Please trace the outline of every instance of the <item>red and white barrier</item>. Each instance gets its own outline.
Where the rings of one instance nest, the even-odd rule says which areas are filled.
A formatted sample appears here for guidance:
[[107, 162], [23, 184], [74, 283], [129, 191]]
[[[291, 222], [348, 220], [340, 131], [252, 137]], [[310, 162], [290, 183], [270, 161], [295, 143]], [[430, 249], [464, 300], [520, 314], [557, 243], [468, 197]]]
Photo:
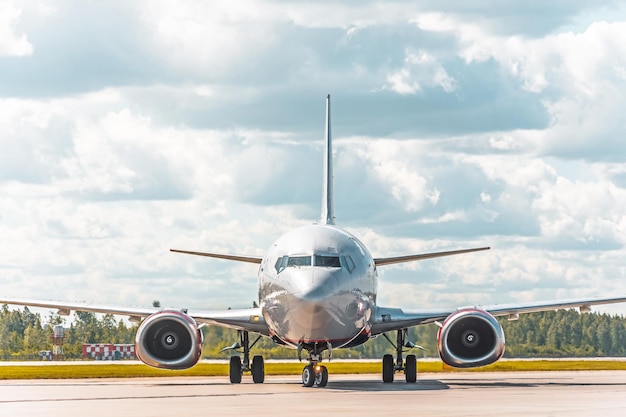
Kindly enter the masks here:
[[83, 344], [82, 351], [83, 359], [112, 360], [120, 359], [135, 358], [135, 344]]

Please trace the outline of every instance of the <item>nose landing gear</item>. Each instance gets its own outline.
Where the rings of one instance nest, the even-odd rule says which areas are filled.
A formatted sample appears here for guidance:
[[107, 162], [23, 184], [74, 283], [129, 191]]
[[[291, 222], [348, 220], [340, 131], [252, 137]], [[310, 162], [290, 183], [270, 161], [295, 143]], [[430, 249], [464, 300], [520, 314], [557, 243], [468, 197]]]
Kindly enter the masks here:
[[[315, 386], [320, 387], [325, 387], [328, 382], [328, 371], [326, 367], [319, 364], [322, 360], [322, 353], [324, 349], [328, 349], [331, 353], [332, 346], [328, 343], [325, 347], [318, 349], [318, 344], [316, 343], [311, 346], [309, 353], [309, 364], [304, 367], [302, 374], [302, 383], [304, 387], [311, 387]], [[298, 346], [298, 355], [300, 359], [300, 353], [303, 347], [303, 343]]]
[[310, 364], [305, 366], [302, 373], [302, 382], [304, 387], [313, 387], [314, 385], [318, 387], [325, 387], [328, 382], [328, 371], [326, 367], [322, 365], [316, 364]]

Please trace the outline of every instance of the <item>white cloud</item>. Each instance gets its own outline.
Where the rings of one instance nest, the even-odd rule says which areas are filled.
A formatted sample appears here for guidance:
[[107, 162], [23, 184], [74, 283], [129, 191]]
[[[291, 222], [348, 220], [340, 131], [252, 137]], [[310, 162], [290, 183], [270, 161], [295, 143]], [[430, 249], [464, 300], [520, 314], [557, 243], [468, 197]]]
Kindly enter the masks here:
[[366, 144], [367, 148], [357, 150], [361, 158], [369, 162], [371, 167], [382, 182], [390, 191], [392, 196], [399, 202], [406, 211], [412, 212], [419, 211], [425, 203], [436, 205], [441, 195], [436, 188], [428, 188], [426, 179], [418, 173], [414, 166], [410, 164], [403, 152], [409, 149], [406, 145], [395, 146], [391, 141], [377, 140]]
[[556, 170], [542, 159], [516, 155], [483, 155], [479, 156], [462, 156], [464, 162], [478, 165], [490, 179], [504, 182], [509, 186], [531, 191], [536, 192], [540, 184], [545, 181], [552, 181], [556, 175]]
[[417, 223], [429, 224], [434, 223], [443, 223], [455, 221], [467, 221], [467, 213], [460, 211], [455, 211], [453, 212], [448, 212], [438, 217], [434, 218], [425, 217], [417, 221]]
[[[373, 2], [346, 4], [262, 2], [214, 3], [191, 0], [174, 3], [147, 1], [128, 7], [124, 2], [72, 3], [54, 10], [42, 2], [21, 11], [19, 3], [0, 1], [0, 146], [0, 234], [0, 278], [6, 295], [148, 304], [156, 298], [171, 306], [216, 307], [248, 305], [256, 296], [255, 267], [168, 254], [169, 247], [261, 255], [283, 231], [315, 221], [319, 210], [323, 95], [333, 93], [333, 131], [336, 138], [336, 183], [339, 224], [350, 224], [377, 257], [492, 244], [493, 252], [386, 268], [381, 274], [381, 303], [407, 307], [456, 305], [623, 293], [626, 172], [623, 147], [626, 58], [624, 23], [591, 6], [572, 3], [547, 8], [541, 16], [527, 12], [525, 5], [506, 3], [476, 10], [459, 4], [443, 13], [435, 3]], [[585, 11], [598, 18], [564, 31], [560, 27]]]
[[18, 22], [21, 14], [21, 11], [13, 1], [3, 0], [0, 3], [0, 57], [5, 56], [24, 56], [32, 54], [34, 49], [32, 44], [28, 40], [26, 34], [22, 33], [16, 33], [16, 22]]
[[193, 0], [184, 2], [173, 3], [166, 1], [148, 1], [141, 11], [141, 20], [146, 29], [153, 35], [152, 41], [161, 54], [168, 54], [167, 64], [194, 73], [204, 72], [206, 75], [225, 76], [236, 67], [253, 61], [253, 56], [257, 56], [273, 44], [275, 36], [272, 24], [275, 20], [272, 11], [279, 11], [271, 5], [251, 1], [231, 3], [209, 3]]
[[559, 176], [554, 183], [543, 183], [538, 196], [533, 203], [533, 208], [537, 213], [541, 223], [542, 232], [545, 236], [558, 238], [562, 240], [571, 239], [582, 242], [608, 241], [610, 243], [617, 242], [621, 245], [625, 243], [624, 234], [626, 227], [626, 215], [618, 208], [626, 204], [626, 190], [617, 187], [609, 182], [599, 181], [573, 181]]
[[389, 1], [384, 3], [374, 2], [362, 2], [357, 6], [332, 2], [306, 2], [296, 5], [290, 5], [279, 2], [269, 2], [269, 4], [279, 10], [284, 10], [290, 21], [297, 25], [309, 28], [339, 28], [347, 30], [347, 35], [363, 28], [379, 26], [393, 25], [407, 20], [407, 16], [411, 16], [419, 12], [421, 6], [400, 2]]
[[[435, 13], [420, 16], [415, 23], [424, 30], [451, 33], [457, 37], [461, 48], [458, 53], [469, 64], [494, 60], [520, 82], [522, 87], [532, 93], [545, 95], [542, 101], [551, 119], [551, 127], [545, 131], [537, 131], [520, 134], [533, 141], [536, 149], [542, 153], [563, 155], [570, 157], [576, 155], [593, 158], [597, 153], [603, 158], [610, 157], [621, 145], [620, 136], [615, 134], [626, 126], [623, 121], [621, 110], [625, 102], [623, 69], [626, 65], [626, 22], [593, 22], [581, 33], [563, 32], [539, 38], [516, 35], [503, 36], [481, 28], [478, 23], [466, 23], [462, 17]], [[493, 145], [509, 147], [508, 142], [498, 141]]]
[[393, 72], [387, 76], [387, 88], [399, 94], [413, 94], [419, 92], [423, 89], [422, 85], [430, 87], [438, 87], [447, 93], [454, 92], [457, 88], [457, 82], [453, 77], [449, 76], [445, 69], [435, 58], [425, 51], [411, 52], [406, 50], [404, 66], [400, 69]]

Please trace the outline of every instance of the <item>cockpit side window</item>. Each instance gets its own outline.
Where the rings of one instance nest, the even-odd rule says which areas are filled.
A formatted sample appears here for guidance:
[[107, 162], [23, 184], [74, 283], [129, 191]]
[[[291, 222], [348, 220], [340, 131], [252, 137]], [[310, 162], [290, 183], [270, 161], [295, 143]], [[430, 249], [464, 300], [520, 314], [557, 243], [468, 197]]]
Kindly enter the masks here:
[[314, 260], [314, 266], [339, 268], [341, 267], [340, 258], [337, 256], [333, 256], [315, 255]]
[[277, 272], [278, 273], [282, 272], [287, 266], [288, 258], [288, 256], [282, 256], [277, 259], [275, 266], [275, 268]]
[[351, 273], [356, 268], [355, 264], [353, 260], [350, 256], [341, 256], [341, 265]]

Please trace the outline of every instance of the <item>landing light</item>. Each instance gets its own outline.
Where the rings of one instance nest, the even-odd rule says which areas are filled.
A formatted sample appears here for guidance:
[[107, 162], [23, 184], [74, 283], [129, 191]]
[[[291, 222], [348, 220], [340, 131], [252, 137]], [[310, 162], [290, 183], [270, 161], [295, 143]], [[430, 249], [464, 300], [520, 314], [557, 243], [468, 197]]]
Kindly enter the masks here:
[[260, 322], [260, 317], [257, 315], [253, 316], [251, 316], [250, 319], [251, 322], [255, 322], [256, 323]]

